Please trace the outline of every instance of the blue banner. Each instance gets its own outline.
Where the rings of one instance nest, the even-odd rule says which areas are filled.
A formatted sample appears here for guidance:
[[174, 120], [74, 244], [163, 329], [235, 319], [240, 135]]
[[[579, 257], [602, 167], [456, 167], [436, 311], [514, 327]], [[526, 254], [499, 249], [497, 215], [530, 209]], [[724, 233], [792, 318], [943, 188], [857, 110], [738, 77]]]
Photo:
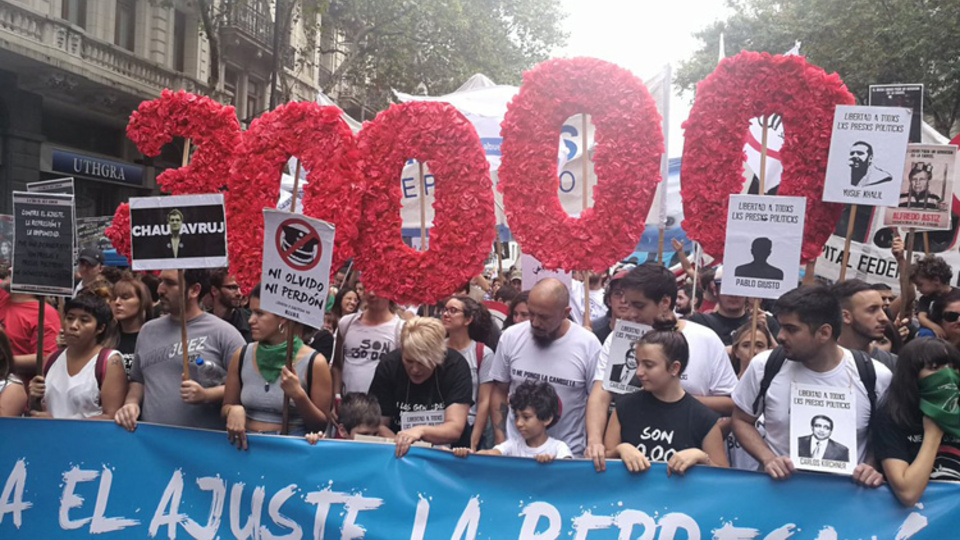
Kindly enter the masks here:
[[85, 538], [94, 533], [103, 538], [337, 538], [416, 539], [435, 538], [612, 539], [697, 538], [740, 539], [767, 538], [955, 538], [960, 524], [960, 486], [934, 482], [915, 508], [902, 508], [887, 487], [874, 490], [856, 487], [848, 478], [802, 474], [778, 483], [761, 474], [697, 467], [683, 477], [668, 477], [664, 466], [656, 465], [646, 473], [631, 475], [616, 461], [602, 474], [586, 461], [540, 464], [528, 459], [472, 456], [462, 460], [444, 451], [414, 448], [406, 458], [396, 459], [393, 446], [326, 440], [315, 446], [296, 438], [252, 436], [248, 452], [229, 447], [225, 433], [141, 425], [133, 435], [108, 422], [0, 419], [0, 538]]

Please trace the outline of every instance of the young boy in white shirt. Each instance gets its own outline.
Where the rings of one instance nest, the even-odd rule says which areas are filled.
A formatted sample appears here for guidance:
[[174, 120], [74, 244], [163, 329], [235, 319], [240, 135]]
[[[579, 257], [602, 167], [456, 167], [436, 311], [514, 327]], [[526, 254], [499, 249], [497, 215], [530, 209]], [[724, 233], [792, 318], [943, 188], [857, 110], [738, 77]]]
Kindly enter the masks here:
[[[548, 463], [558, 458], [563, 459], [573, 458], [572, 453], [566, 443], [549, 436], [546, 430], [559, 420], [559, 399], [554, 388], [548, 383], [525, 381], [517, 387], [509, 402], [514, 414], [516, 427], [522, 439], [511, 438], [489, 450], [483, 450], [476, 453], [482, 455], [498, 455], [516, 457], [534, 458], [540, 463]], [[456, 448], [452, 451], [459, 457], [466, 457], [473, 452], [468, 448]]]

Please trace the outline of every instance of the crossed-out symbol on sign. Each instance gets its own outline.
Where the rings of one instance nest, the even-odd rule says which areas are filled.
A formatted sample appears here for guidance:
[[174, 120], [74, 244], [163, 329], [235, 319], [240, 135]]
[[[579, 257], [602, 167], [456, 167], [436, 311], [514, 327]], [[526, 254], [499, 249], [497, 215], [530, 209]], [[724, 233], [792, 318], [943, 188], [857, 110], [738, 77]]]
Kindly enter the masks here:
[[307, 271], [313, 269], [320, 262], [322, 251], [322, 245], [318, 232], [307, 222], [301, 219], [294, 218], [283, 221], [277, 229], [276, 238], [276, 249], [284, 263], [294, 270], [301, 271]]

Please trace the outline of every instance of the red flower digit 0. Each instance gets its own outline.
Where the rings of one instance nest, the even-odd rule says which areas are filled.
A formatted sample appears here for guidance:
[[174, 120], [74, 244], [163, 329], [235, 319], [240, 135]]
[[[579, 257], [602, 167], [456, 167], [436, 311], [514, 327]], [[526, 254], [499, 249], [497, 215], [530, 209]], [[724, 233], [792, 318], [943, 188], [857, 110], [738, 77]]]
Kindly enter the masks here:
[[308, 174], [302, 206], [306, 215], [331, 222], [336, 226], [335, 245], [331, 268], [334, 272], [353, 255], [353, 244], [358, 236], [359, 204], [362, 193], [358, 170], [359, 157], [353, 133], [341, 118], [342, 111], [336, 107], [323, 107], [313, 102], [295, 102], [283, 105], [257, 119], [244, 134], [230, 177], [227, 204], [230, 263], [231, 272], [246, 291], [250, 289], [260, 281], [263, 243], [263, 208], [275, 208], [278, 201], [282, 169], [291, 155], [298, 156]]
[[784, 196], [805, 196], [807, 200], [802, 260], [806, 262], [816, 258], [835, 227], [842, 211], [842, 205], [821, 201], [836, 104], [854, 104], [854, 99], [837, 74], [829, 74], [798, 56], [771, 55], [766, 53], [744, 52], [721, 62], [715, 71], [697, 86], [697, 99], [685, 124], [685, 147], [681, 171], [681, 189], [685, 218], [683, 226], [689, 237], [701, 243], [705, 251], [715, 258], [723, 258], [729, 195], [742, 192], [745, 155], [743, 151], [751, 118], [781, 114], [784, 128], [784, 140], [780, 152], [783, 171], [778, 194]]
[[[158, 99], [143, 102], [131, 116], [127, 129], [127, 135], [144, 155], [158, 156], [163, 146], [171, 142], [175, 136], [190, 138], [193, 145], [197, 147], [188, 166], [168, 170], [157, 176], [157, 182], [165, 193], [177, 195], [217, 193], [224, 184], [229, 175], [233, 152], [240, 142], [240, 126], [233, 107], [224, 106], [207, 97], [195, 95], [181, 90], [176, 92], [166, 89]], [[130, 259], [130, 232], [129, 207], [125, 202], [117, 208], [112, 225], [106, 233], [119, 253]]]
[[[552, 269], [603, 271], [634, 250], [644, 230], [645, 222], [660, 175], [660, 161], [664, 148], [660, 115], [645, 85], [629, 71], [604, 61], [587, 58], [549, 60], [526, 73], [520, 91], [510, 104], [502, 126], [502, 161], [499, 170], [499, 184], [511, 230], [524, 250]], [[594, 166], [599, 181], [593, 190], [594, 204], [576, 220], [565, 212], [558, 198], [557, 156], [561, 125], [572, 115], [584, 112], [591, 114], [596, 136]]]
[[[475, 128], [452, 105], [432, 102], [412, 102], [393, 106], [365, 125], [359, 136], [359, 145], [367, 187], [363, 201], [356, 264], [362, 272], [365, 288], [401, 304], [431, 304], [454, 292], [482, 270], [494, 238], [493, 196], [488, 163]], [[429, 250], [418, 253], [401, 242], [401, 180], [403, 165], [411, 158], [427, 164], [436, 181], [434, 225], [430, 232]]]

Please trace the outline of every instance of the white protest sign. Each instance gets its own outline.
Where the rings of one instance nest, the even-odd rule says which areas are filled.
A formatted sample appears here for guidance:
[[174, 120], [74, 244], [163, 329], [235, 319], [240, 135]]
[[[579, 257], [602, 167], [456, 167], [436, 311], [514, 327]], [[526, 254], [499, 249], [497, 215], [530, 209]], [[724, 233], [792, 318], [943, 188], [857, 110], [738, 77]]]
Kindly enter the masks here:
[[74, 220], [75, 211], [73, 194], [15, 192], [12, 197], [14, 216], [14, 239], [12, 257], [11, 291], [30, 294], [72, 296], [74, 291], [74, 254], [76, 250]]
[[724, 261], [724, 278], [721, 285], [721, 292], [725, 295], [775, 299], [797, 286], [805, 219], [806, 197], [794, 197], [744, 195], [731, 195], [729, 200]]
[[602, 387], [609, 392], [620, 394], [627, 394], [639, 391], [642, 387], [632, 384], [637, 367], [636, 348], [637, 341], [652, 328], [648, 326], [621, 320], [617, 320], [611, 339], [609, 354]]
[[335, 230], [334, 226], [326, 222], [296, 214], [264, 208], [264, 240], [260, 306], [264, 310], [318, 328], [323, 326], [326, 302], [329, 291], [329, 280]]
[[896, 206], [899, 198], [900, 173], [903, 169], [912, 117], [911, 109], [895, 107], [841, 106], [836, 107], [823, 196], [823, 201], [874, 206]]
[[956, 169], [957, 146], [951, 145], [911, 144], [908, 149], [901, 185], [900, 201], [897, 208], [886, 208], [884, 215], [884, 226], [911, 227], [924, 230], [945, 230], [951, 228], [951, 205], [953, 198], [953, 186]]
[[790, 422], [790, 457], [797, 469], [838, 474], [852, 474], [858, 462], [858, 453], [856, 419], [856, 397], [852, 388], [839, 388], [793, 383], [791, 387]]
[[26, 184], [27, 192], [44, 193], [50, 193], [75, 194], [74, 177], [65, 177], [56, 179], [31, 182]]
[[572, 292], [572, 276], [570, 272], [549, 270], [545, 268], [534, 256], [522, 252], [521, 257], [522, 287], [524, 291], [532, 289], [535, 284], [544, 279], [551, 278], [557, 279], [566, 285], [568, 290]]

